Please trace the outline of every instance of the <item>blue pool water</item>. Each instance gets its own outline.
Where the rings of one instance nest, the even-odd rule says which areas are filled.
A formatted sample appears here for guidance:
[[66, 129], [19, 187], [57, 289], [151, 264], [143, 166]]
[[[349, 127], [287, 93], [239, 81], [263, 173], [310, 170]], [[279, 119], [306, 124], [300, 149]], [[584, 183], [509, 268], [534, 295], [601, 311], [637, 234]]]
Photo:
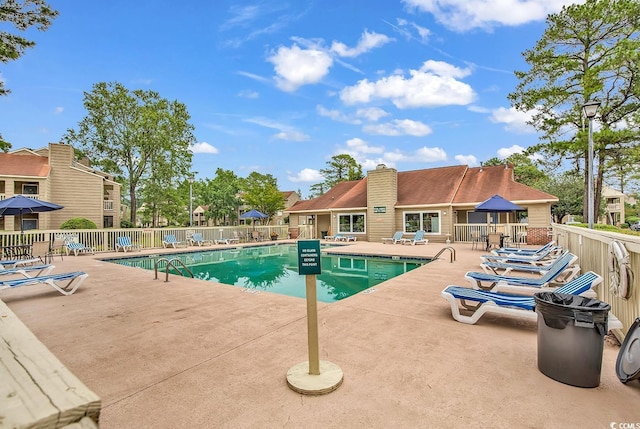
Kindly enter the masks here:
[[[195, 278], [256, 290], [263, 290], [290, 296], [305, 298], [305, 275], [298, 275], [298, 261], [297, 244], [278, 244], [228, 249], [207, 250], [169, 254], [107, 259], [106, 261], [128, 266], [153, 270], [157, 261], [165, 258], [170, 260], [176, 258], [183, 262], [193, 273]], [[323, 252], [321, 256], [322, 274], [317, 276], [317, 300], [323, 302], [335, 302], [377, 285], [382, 282], [428, 263], [430, 259], [401, 259], [386, 257], [369, 257], [353, 255], [328, 255]], [[167, 263], [161, 260], [158, 264], [159, 276], [163, 274]]]

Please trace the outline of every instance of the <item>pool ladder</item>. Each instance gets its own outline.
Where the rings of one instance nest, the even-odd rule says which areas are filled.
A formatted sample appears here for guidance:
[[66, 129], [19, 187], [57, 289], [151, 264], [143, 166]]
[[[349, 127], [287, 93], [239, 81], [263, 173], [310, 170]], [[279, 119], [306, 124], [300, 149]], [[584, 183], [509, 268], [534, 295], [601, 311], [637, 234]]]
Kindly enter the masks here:
[[438, 258], [444, 251], [449, 250], [450, 252], [450, 262], [453, 263], [456, 259], [455, 249], [452, 247], [448, 246], [443, 248], [438, 252], [434, 258], [434, 259], [438, 259]]
[[160, 262], [166, 262], [165, 271], [165, 282], [168, 282], [169, 268], [172, 267], [179, 273], [184, 276], [184, 273], [179, 269], [175, 265], [176, 261], [183, 268], [184, 268], [191, 278], [195, 278], [192, 272], [181, 260], [177, 258], [173, 258], [170, 260], [166, 258], [161, 258], [156, 261], [154, 265], [155, 279], [156, 281], [158, 278], [158, 266]]

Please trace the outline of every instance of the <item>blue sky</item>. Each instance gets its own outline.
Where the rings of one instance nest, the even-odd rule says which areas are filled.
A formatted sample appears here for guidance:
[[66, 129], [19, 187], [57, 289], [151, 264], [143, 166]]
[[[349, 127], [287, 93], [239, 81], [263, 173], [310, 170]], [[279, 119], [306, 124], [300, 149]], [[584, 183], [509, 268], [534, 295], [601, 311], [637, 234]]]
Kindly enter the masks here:
[[0, 65], [0, 78], [13, 93], [0, 99], [0, 132], [14, 147], [39, 148], [58, 141], [68, 128], [74, 128], [85, 115], [82, 94], [99, 81], [120, 82], [130, 89], [155, 90], [163, 97], [185, 103], [195, 129], [193, 168], [199, 178], [213, 177], [217, 168], [231, 169], [244, 178], [253, 171], [276, 176], [280, 190], [300, 190], [307, 197], [309, 185], [322, 181], [319, 171], [334, 154], [349, 153], [368, 171], [381, 162], [403, 171], [464, 163], [473, 166], [495, 156], [502, 158], [538, 142], [538, 135], [526, 125], [527, 114], [511, 110], [507, 96], [518, 83], [512, 72], [528, 68], [520, 54], [533, 47], [545, 29], [544, 18], [572, 1], [558, 0], [409, 0], [225, 1], [112, 0], [105, 2], [67, 0], [48, 0], [61, 13], [47, 32], [28, 31], [25, 35], [38, 43], [19, 60]]

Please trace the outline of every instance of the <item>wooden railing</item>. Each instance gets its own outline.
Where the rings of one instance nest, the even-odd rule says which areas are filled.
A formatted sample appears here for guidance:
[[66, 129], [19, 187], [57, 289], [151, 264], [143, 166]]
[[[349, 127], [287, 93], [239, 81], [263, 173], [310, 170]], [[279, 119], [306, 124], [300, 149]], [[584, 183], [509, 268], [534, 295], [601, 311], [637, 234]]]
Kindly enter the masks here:
[[525, 233], [528, 226], [526, 223], [511, 223], [509, 224], [454, 224], [454, 232], [452, 241], [457, 242], [471, 242], [473, 241], [472, 237], [484, 236], [491, 232], [501, 233], [512, 238], [517, 237], [519, 233]]
[[[597, 288], [598, 299], [611, 304], [611, 311], [624, 325], [623, 331], [625, 335], [630, 326], [640, 314], [640, 237], [636, 236], [605, 231], [555, 224], [553, 230], [553, 237], [556, 242], [579, 257], [578, 261], [582, 272], [593, 271], [601, 275], [605, 281]], [[610, 289], [609, 264], [610, 255], [609, 245], [614, 239], [623, 243], [630, 255], [630, 263], [631, 269], [634, 274], [631, 289], [631, 294], [628, 299], [624, 299], [613, 293]]]

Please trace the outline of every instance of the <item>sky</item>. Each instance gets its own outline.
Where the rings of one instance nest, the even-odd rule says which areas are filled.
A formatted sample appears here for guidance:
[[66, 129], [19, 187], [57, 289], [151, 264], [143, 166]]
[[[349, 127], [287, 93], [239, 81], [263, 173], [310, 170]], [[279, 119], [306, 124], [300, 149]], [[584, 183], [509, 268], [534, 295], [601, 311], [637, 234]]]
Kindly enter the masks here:
[[119, 82], [130, 90], [156, 90], [161, 97], [185, 103], [194, 127], [193, 166], [197, 179], [214, 178], [217, 167], [229, 170], [244, 178], [254, 171], [275, 176], [281, 191], [299, 191], [307, 198], [310, 185], [323, 181], [320, 171], [334, 155], [348, 153], [367, 171], [382, 163], [401, 171], [465, 164], [473, 167], [493, 157], [504, 158], [539, 142], [539, 135], [527, 124], [528, 114], [513, 110], [507, 96], [518, 84], [514, 71], [528, 71], [522, 52], [533, 48], [545, 29], [545, 17], [574, 1], [565, 0], [254, 0], [176, 1], [164, 0], [115, 0], [105, 1], [47, 0], [60, 14], [46, 32], [30, 30], [21, 34], [37, 43], [19, 59], [0, 66], [0, 78], [12, 93], [0, 99], [0, 134], [16, 149], [24, 147], [37, 149], [59, 141], [67, 129], [74, 129], [86, 114], [82, 98], [97, 82]]

